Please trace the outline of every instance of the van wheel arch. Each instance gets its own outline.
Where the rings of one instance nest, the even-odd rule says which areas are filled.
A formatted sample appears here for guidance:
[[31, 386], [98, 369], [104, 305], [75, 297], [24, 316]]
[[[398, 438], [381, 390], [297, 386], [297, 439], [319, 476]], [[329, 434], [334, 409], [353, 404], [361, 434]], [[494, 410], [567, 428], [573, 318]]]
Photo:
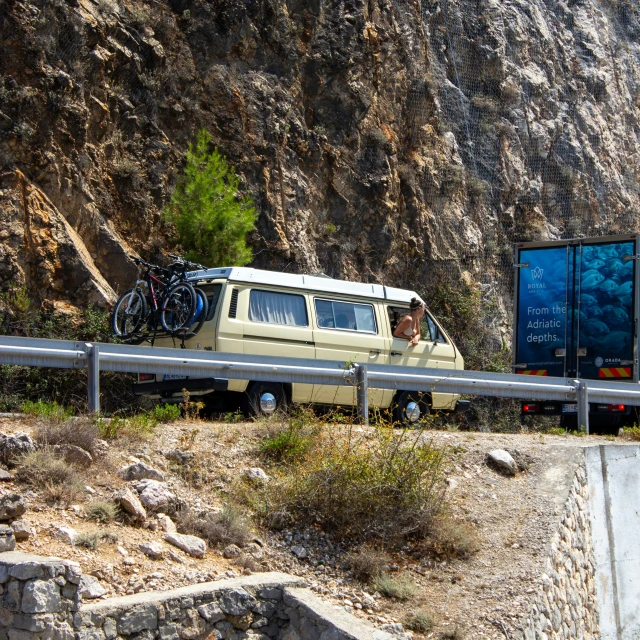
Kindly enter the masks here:
[[256, 381], [250, 381], [242, 398], [242, 411], [248, 416], [270, 415], [276, 411], [283, 409], [287, 406], [290, 397], [287, 393], [287, 385], [279, 383]]
[[[394, 421], [407, 425], [414, 424], [431, 412], [432, 401], [432, 397], [431, 393], [425, 392], [408, 391], [398, 390], [395, 395], [392, 404], [392, 413]], [[412, 419], [412, 415], [417, 415], [413, 412], [416, 408], [416, 404], [419, 412], [416, 418]]]

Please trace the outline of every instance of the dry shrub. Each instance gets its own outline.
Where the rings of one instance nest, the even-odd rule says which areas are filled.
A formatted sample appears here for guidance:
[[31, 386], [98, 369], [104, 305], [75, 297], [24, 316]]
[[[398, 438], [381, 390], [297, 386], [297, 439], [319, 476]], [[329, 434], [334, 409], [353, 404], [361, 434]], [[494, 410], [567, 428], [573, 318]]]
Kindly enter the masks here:
[[396, 541], [414, 537], [424, 537], [430, 529], [433, 518], [440, 513], [444, 497], [443, 469], [446, 459], [446, 452], [424, 442], [422, 434], [406, 430], [398, 434], [387, 427], [355, 434], [350, 428], [344, 438], [336, 437], [335, 431], [319, 436], [303, 463], [288, 468], [287, 473], [265, 487], [266, 522], [271, 522], [271, 514], [287, 514], [294, 523], [313, 526], [319, 524], [340, 539]]
[[82, 492], [84, 483], [83, 478], [75, 468], [67, 463], [48, 448], [44, 448], [24, 455], [20, 460], [16, 478], [38, 490], [43, 489], [46, 500], [52, 502], [73, 502]]
[[410, 630], [422, 633], [427, 633], [431, 631], [433, 627], [433, 620], [431, 614], [427, 611], [423, 609], [417, 609], [419, 610], [409, 613], [404, 620], [404, 626]]
[[118, 509], [113, 502], [101, 500], [96, 500], [87, 506], [86, 511], [87, 518], [101, 523], [106, 524], [112, 521], [117, 517]]
[[178, 524], [181, 532], [196, 535], [206, 540], [210, 546], [233, 544], [241, 547], [247, 544], [253, 536], [248, 518], [235, 506], [229, 504], [224, 506], [220, 512], [212, 512], [196, 513], [188, 508], [180, 511], [178, 517]]
[[393, 576], [387, 573], [383, 573], [375, 579], [375, 588], [382, 594], [387, 597], [403, 601], [406, 601], [414, 598], [418, 591], [418, 586], [411, 576], [405, 573], [401, 573]]
[[40, 422], [36, 427], [34, 434], [35, 440], [43, 446], [70, 445], [78, 446], [93, 455], [95, 455], [95, 450], [96, 440], [100, 437], [100, 432], [96, 422], [88, 418], [80, 418], [75, 420], [53, 421]]
[[364, 583], [368, 583], [382, 575], [387, 568], [390, 562], [390, 558], [384, 551], [370, 547], [364, 547], [359, 551], [348, 555], [346, 560], [351, 569], [352, 574], [355, 579]]
[[442, 557], [451, 557], [466, 558], [476, 553], [480, 547], [478, 535], [472, 524], [463, 520], [459, 520], [449, 517], [435, 518], [429, 537], [422, 544], [423, 550]]
[[445, 630], [439, 635], [439, 640], [464, 640], [465, 636], [464, 633], [460, 627], [456, 625]]
[[97, 550], [101, 543], [104, 542], [115, 544], [118, 540], [117, 534], [107, 531], [101, 531], [99, 532], [78, 534], [73, 543], [76, 546], [86, 548], [92, 550]]

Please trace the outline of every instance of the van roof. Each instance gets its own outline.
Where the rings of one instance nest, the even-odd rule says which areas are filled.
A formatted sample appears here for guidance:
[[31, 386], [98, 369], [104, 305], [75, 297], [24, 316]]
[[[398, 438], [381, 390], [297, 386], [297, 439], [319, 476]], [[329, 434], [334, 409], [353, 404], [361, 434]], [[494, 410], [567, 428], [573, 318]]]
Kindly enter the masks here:
[[408, 304], [413, 297], [420, 298], [416, 292], [376, 284], [360, 283], [342, 280], [338, 280], [324, 276], [292, 274], [242, 267], [224, 267], [220, 268], [210, 269], [189, 272], [188, 276], [190, 280], [210, 280], [223, 278], [233, 282], [251, 283], [317, 291], [329, 293], [337, 293], [404, 303]]

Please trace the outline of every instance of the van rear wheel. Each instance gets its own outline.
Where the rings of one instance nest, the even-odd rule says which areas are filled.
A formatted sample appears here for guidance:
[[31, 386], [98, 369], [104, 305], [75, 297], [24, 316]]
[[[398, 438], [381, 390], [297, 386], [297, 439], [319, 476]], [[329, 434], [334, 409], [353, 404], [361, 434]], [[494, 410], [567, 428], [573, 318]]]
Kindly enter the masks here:
[[404, 391], [398, 395], [394, 412], [394, 420], [406, 426], [414, 425], [430, 413], [429, 401], [430, 399], [428, 394], [410, 391]]
[[243, 411], [246, 415], [261, 416], [268, 416], [286, 407], [286, 395], [281, 384], [268, 382], [255, 382], [250, 384], [243, 399], [242, 406]]

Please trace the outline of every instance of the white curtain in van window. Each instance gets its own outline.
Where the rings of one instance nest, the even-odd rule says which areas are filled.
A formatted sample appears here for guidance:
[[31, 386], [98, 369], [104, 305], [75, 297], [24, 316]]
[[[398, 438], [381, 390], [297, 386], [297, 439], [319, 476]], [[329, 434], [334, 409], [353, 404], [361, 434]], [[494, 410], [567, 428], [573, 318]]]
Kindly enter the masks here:
[[308, 326], [307, 314], [304, 297], [296, 295], [272, 292], [252, 289], [250, 295], [249, 317], [251, 321], [283, 325]]

